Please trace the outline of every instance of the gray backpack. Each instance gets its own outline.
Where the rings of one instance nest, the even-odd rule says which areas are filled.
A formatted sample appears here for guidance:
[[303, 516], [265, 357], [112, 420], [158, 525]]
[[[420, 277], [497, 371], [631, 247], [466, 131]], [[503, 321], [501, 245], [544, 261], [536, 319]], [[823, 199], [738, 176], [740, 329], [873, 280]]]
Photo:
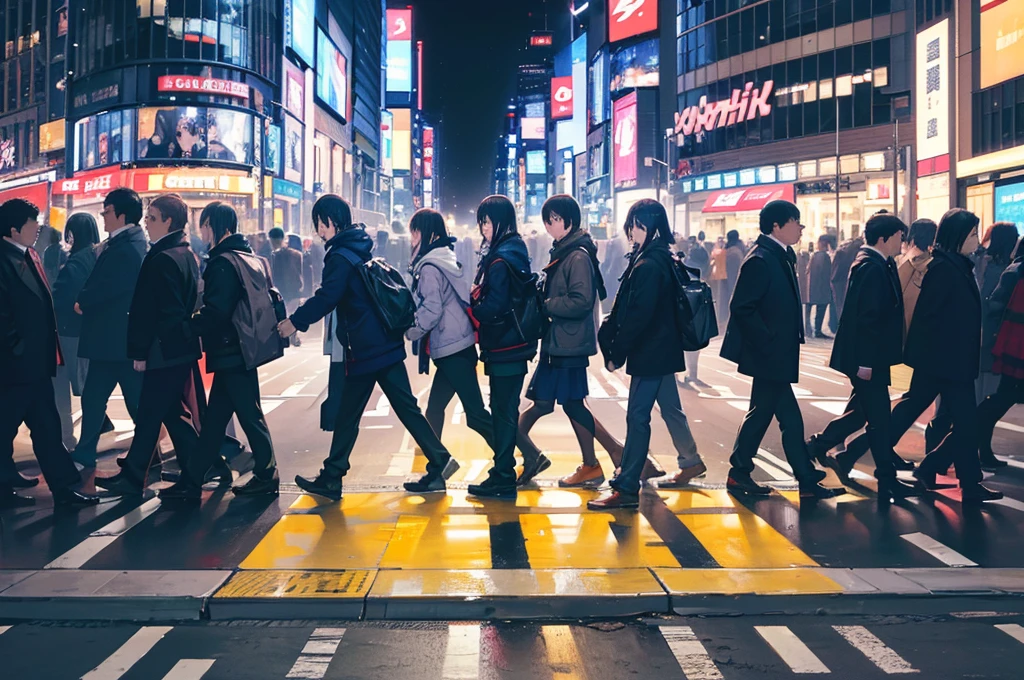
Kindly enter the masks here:
[[268, 265], [264, 259], [253, 254], [232, 251], [221, 255], [232, 263], [246, 294], [236, 307], [231, 319], [239, 336], [241, 352], [248, 371], [282, 357], [288, 341], [280, 337], [277, 326], [279, 320], [274, 298], [276, 291], [273, 287]]

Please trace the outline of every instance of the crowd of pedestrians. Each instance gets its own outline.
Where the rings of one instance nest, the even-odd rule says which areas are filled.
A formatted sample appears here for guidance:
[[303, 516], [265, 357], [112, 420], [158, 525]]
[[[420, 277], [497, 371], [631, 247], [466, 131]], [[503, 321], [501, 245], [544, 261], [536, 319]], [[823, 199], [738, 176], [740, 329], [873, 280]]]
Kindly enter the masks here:
[[[319, 475], [294, 480], [307, 493], [338, 501], [367, 403], [377, 385], [427, 460], [425, 475], [404, 485], [412, 493], [442, 492], [459, 465], [441, 441], [445, 408], [458, 395], [471, 427], [494, 453], [487, 479], [469, 486], [470, 496], [511, 500], [552, 463], [530, 436], [535, 423], [561, 406], [580, 447], [581, 465], [557, 484], [570, 488], [611, 488], [588, 504], [591, 509], [638, 508], [643, 481], [658, 476], [660, 487], [683, 487], [707, 472], [682, 406], [676, 376], [689, 370], [695, 386], [698, 349], [685, 341], [680, 271], [692, 271], [711, 284], [724, 334], [720, 354], [752, 379], [750, 403], [733, 445], [726, 487], [735, 494], [763, 496], [773, 491], [751, 477], [761, 440], [775, 419], [802, 499], [829, 499], [846, 491], [821, 485], [829, 467], [848, 485], [855, 461], [871, 450], [880, 498], [904, 498], [947, 486], [937, 478], [954, 465], [965, 504], [1001, 498], [981, 484], [982, 472], [1006, 465], [990, 449], [993, 427], [1012, 405], [1024, 400], [1024, 257], [1014, 224], [997, 223], [980, 239], [978, 217], [961, 209], [907, 226], [885, 210], [867, 220], [862, 237], [840, 244], [823, 235], [813, 253], [795, 251], [804, 230], [796, 205], [777, 199], [761, 209], [757, 241], [744, 246], [735, 230], [711, 244], [702, 233], [685, 241], [673, 234], [667, 210], [653, 199], [635, 203], [601, 259], [572, 196], [553, 196], [541, 209], [546, 234], [521, 236], [514, 205], [504, 196], [488, 196], [476, 211], [482, 249], [451, 235], [441, 214], [428, 208], [415, 213], [393, 249], [386, 231], [371, 236], [339, 195], [322, 196], [311, 216], [321, 249], [275, 227], [266, 237], [241, 235], [233, 207], [216, 201], [204, 208], [190, 236], [188, 205], [173, 193], [144, 204], [134, 190], [118, 188], [103, 200], [104, 241], [93, 217], [72, 214], [61, 243], [39, 238], [38, 208], [19, 198], [0, 205], [0, 508], [34, 503], [16, 491], [39, 483], [14, 468], [13, 442], [21, 423], [28, 426], [41, 470], [57, 504], [92, 504], [99, 496], [81, 491], [79, 466], [93, 467], [111, 393], [119, 385], [136, 431], [116, 475], [95, 478], [95, 485], [116, 495], [143, 495], [153, 468], [159, 468], [161, 431], [168, 434], [180, 468], [159, 493], [166, 500], [198, 501], [204, 484], [232, 485], [234, 476], [223, 453], [236, 418], [253, 451], [254, 473], [234, 494], [277, 494], [279, 483], [273, 442], [260, 402], [259, 367], [282, 356], [298, 335], [324, 319], [323, 351], [332, 365], [320, 426], [334, 435]], [[834, 321], [831, 367], [850, 378], [851, 394], [845, 413], [808, 439], [793, 384], [799, 382], [800, 348], [807, 336], [824, 337], [826, 314]], [[624, 443], [613, 437], [587, 406], [589, 361], [600, 353], [604, 369], [630, 375]], [[917, 468], [893, 451], [901, 436], [938, 399], [923, 460]], [[672, 437], [678, 469], [666, 475], [649, 451], [655, 403]], [[405, 367], [409, 340], [421, 374], [434, 373], [425, 413], [420, 410]], [[905, 362], [914, 372], [909, 391], [890, 409], [891, 367]], [[72, 393], [82, 397], [82, 428], [76, 442], [70, 414]], [[606, 471], [595, 454], [595, 440], [608, 452], [616, 469]], [[481, 361], [490, 386], [486, 405], [476, 369]], [[208, 402], [199, 361], [213, 378]], [[400, 268], [376, 256], [391, 248]], [[913, 483], [897, 477], [898, 470], [913, 470]]]

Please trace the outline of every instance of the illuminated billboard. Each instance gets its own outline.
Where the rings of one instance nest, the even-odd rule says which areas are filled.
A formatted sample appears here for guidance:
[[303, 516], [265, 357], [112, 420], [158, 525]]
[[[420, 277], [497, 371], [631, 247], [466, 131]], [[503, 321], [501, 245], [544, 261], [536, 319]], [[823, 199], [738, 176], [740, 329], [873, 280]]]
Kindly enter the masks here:
[[610, 114], [609, 108], [608, 53], [603, 50], [593, 57], [589, 70], [589, 79], [588, 90], [590, 97], [588, 104], [589, 116], [589, 122], [591, 126], [597, 125], [607, 120]]
[[551, 119], [558, 120], [572, 117], [574, 106], [573, 80], [572, 76], [551, 78]]
[[431, 127], [424, 127], [422, 133], [423, 178], [428, 179], [433, 178], [434, 147], [435, 149], [434, 134], [434, 129]]
[[411, 93], [413, 81], [412, 74], [412, 10], [408, 9], [387, 9], [388, 37], [386, 53], [386, 89], [390, 92]]
[[637, 122], [637, 95], [635, 91], [614, 102], [613, 109], [613, 158], [614, 181], [616, 187], [631, 187], [636, 185], [638, 171], [637, 164], [638, 153], [637, 142], [638, 133]]
[[285, 0], [284, 7], [284, 20], [285, 44], [290, 47], [300, 59], [308, 65], [314, 65], [314, 0]]
[[543, 117], [537, 118], [531, 118], [525, 117], [521, 119], [521, 130], [520, 137], [524, 140], [544, 140], [546, 137], [546, 122]]
[[398, 171], [410, 171], [411, 167], [411, 114], [410, 109], [392, 109], [394, 127], [393, 136], [393, 170]]
[[394, 143], [393, 138], [394, 125], [393, 114], [387, 110], [382, 110], [381, 115], [381, 168], [382, 174], [391, 176], [393, 168], [393, 147]]
[[660, 44], [658, 39], [653, 39], [620, 49], [611, 57], [610, 78], [609, 90], [616, 93], [620, 90], [644, 87], [659, 87]]
[[951, 57], [949, 35], [949, 20], [945, 19], [917, 34], [916, 41], [917, 72], [916, 77], [916, 100], [917, 158], [921, 161], [947, 155], [950, 151], [949, 144], [950, 74]]
[[546, 152], [543, 150], [535, 150], [526, 152], [526, 170], [527, 174], [536, 174], [541, 175], [546, 174], [547, 170], [546, 165]]
[[317, 46], [316, 95], [320, 99], [343, 118], [348, 118], [348, 82], [347, 59], [327, 36], [323, 31], [318, 29], [317, 34]]
[[608, 14], [609, 24], [608, 38], [609, 42], [617, 42], [628, 38], [657, 30], [658, 24], [658, 0], [609, 0], [608, 4], [609, 10]]
[[1024, 74], [1024, 0], [981, 0], [980, 15], [980, 87], [984, 89], [1015, 77]]

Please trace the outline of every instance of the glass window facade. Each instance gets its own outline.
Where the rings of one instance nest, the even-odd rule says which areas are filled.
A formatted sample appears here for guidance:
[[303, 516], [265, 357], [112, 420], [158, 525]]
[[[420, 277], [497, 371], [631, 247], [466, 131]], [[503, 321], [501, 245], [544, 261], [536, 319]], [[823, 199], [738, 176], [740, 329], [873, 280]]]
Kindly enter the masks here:
[[972, 146], [974, 156], [1010, 148], [1024, 144], [1024, 75], [972, 94]]

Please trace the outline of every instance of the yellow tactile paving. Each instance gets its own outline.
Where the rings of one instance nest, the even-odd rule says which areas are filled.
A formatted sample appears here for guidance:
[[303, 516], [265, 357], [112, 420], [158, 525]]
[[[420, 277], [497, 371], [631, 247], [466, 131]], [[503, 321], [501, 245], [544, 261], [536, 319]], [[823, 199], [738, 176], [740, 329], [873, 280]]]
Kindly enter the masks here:
[[364, 598], [368, 594], [376, 574], [376, 570], [332, 571], [291, 571], [268, 570], [264, 571], [243, 571], [235, 574], [213, 597], [223, 599], [281, 599], [285, 598], [310, 599]]
[[423, 598], [442, 597], [465, 598], [494, 596], [511, 597], [580, 596], [591, 595], [622, 595], [627, 596], [664, 594], [664, 590], [648, 569], [610, 569], [588, 570], [564, 569], [535, 570], [531, 569], [460, 570], [407, 569], [403, 570], [382, 570], [377, 573], [369, 598]]
[[672, 595], [703, 594], [715, 594], [730, 595], [753, 594], [782, 595], [788, 594], [803, 595], [840, 593], [844, 591], [842, 586], [814, 569], [660, 569], [653, 571]]
[[536, 515], [521, 515], [519, 519], [526, 542], [530, 566], [534, 568], [598, 568], [610, 566], [617, 568], [638, 568], [648, 566], [680, 566], [678, 562], [645, 518], [638, 513], [619, 517], [604, 513]]
[[818, 566], [815, 562], [781, 534], [759, 517], [749, 512], [714, 514], [690, 514], [676, 515], [679, 519], [723, 568], [777, 568], [807, 566]]

